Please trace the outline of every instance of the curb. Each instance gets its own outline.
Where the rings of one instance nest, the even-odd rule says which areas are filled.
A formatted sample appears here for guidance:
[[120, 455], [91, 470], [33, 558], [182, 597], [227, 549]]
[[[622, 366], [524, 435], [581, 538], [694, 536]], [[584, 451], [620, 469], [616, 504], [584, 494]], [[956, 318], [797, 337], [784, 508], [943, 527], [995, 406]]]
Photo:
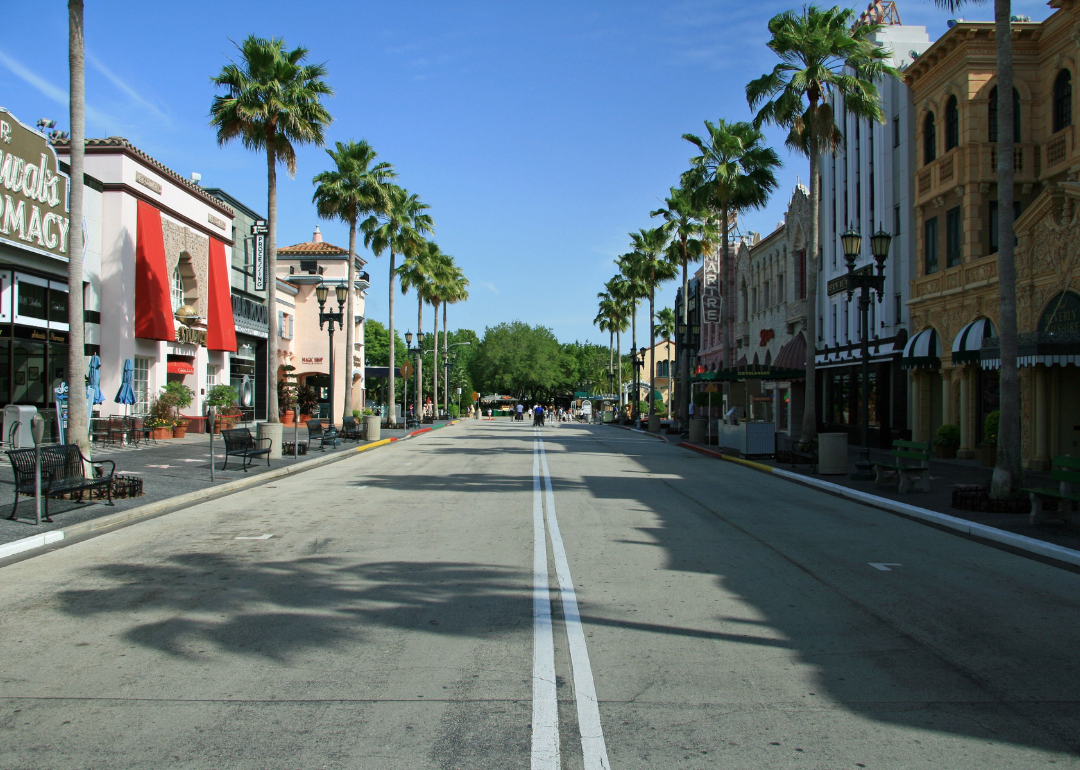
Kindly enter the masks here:
[[896, 514], [924, 522], [977, 538], [1008, 546], [1014, 549], [1074, 566], [1080, 566], [1080, 551], [1071, 549], [985, 525], [975, 523], [953, 516], [893, 500], [763, 464], [724, 455], [719, 452], [683, 442], [676, 445], [702, 454], [738, 464], [800, 484], [824, 491]]
[[615, 425], [614, 427], [649, 436], [656, 438], [666, 443], [671, 443], [668, 439], [661, 434], [653, 434], [646, 430], [644, 430], [622, 425]]
[[[363, 445], [352, 451], [343, 451], [322, 457], [315, 458], [260, 474], [157, 501], [125, 511], [78, 523], [62, 529], [47, 532], [0, 545], [0, 559], [12, 556], [80, 535], [104, 534], [104, 530], [150, 518], [184, 508], [210, 499], [235, 493], [247, 488], [350, 458], [357, 453], [398, 442], [433, 429], [429, 428], [400, 438], [393, 437]], [[437, 427], [455, 424], [451, 422]]]

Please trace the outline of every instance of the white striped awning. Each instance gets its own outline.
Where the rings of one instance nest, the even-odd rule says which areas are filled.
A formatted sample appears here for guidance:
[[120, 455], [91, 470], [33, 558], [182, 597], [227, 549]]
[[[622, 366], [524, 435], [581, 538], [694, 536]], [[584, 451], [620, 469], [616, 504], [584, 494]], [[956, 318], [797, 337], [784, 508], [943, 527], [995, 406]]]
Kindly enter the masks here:
[[941, 348], [940, 339], [935, 329], [929, 328], [917, 333], [909, 339], [904, 349], [901, 359], [901, 367], [906, 369], [917, 368], [938, 368], [940, 363]]
[[963, 327], [955, 337], [952, 348], [952, 360], [953, 364], [964, 363], [980, 363], [981, 351], [984, 340], [996, 335], [996, 331], [992, 323], [989, 319], [982, 318], [972, 322]]

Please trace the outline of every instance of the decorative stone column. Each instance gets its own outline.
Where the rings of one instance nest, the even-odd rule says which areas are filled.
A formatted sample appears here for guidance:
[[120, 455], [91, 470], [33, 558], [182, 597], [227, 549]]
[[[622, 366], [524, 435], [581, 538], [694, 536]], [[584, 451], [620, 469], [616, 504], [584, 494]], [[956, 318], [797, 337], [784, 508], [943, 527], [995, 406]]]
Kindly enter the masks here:
[[1047, 380], [1047, 368], [1043, 365], [1034, 366], [1033, 400], [1034, 420], [1034, 439], [1033, 454], [1029, 467], [1033, 470], [1044, 471], [1050, 469], [1050, 460], [1048, 442], [1048, 415], [1050, 408], [1049, 390]]
[[[954, 370], [953, 368], [942, 368], [941, 372], [942, 390], [942, 420], [943, 424], [954, 424], [953, 417], [952, 381]], [[932, 436], [931, 440], [936, 437]]]
[[921, 396], [922, 378], [918, 370], [913, 370], [909, 372], [909, 378], [911, 385], [912, 406], [910, 416], [911, 421], [912, 441], [920, 441], [922, 433], [921, 425], [922, 417], [921, 410], [922, 400]]
[[957, 370], [960, 381], [960, 419], [961, 445], [957, 451], [957, 457], [963, 459], [971, 459], [975, 458], [974, 442], [974, 423], [973, 406], [971, 396], [973, 373], [968, 365]]

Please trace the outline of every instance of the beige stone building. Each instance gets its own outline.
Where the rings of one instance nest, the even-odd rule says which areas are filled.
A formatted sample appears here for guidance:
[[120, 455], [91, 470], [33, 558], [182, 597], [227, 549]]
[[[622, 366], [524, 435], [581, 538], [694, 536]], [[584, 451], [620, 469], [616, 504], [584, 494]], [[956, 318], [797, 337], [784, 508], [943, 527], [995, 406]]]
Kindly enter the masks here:
[[[998, 331], [996, 133], [996, 61], [993, 23], [957, 23], [907, 69], [904, 77], [912, 92], [916, 120], [918, 263], [908, 302], [913, 330], [902, 359], [912, 378], [912, 430], [915, 440], [932, 440], [940, 424], [959, 424], [962, 436], [960, 456], [971, 457], [982, 436], [985, 416], [998, 407]], [[1080, 154], [1076, 148], [1072, 86], [1080, 56], [1080, 5], [1072, 0], [1054, 0], [1055, 12], [1042, 23], [1014, 23], [1015, 104], [1018, 109], [1015, 161], [1017, 291], [1023, 454], [1026, 467], [1045, 469], [1053, 454], [1075, 453], [1080, 441], [1080, 399], [1066, 395], [1080, 389], [1080, 225], [1078, 221]]]

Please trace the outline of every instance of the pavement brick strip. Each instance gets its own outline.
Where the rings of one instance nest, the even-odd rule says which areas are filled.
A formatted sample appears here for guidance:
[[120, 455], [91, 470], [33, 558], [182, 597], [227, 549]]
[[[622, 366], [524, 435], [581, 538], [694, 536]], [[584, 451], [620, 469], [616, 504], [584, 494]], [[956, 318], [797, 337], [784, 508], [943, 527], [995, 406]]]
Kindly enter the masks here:
[[236, 493], [250, 487], [340, 461], [361, 453], [416, 437], [429, 432], [457, 424], [459, 420], [449, 422], [413, 431], [401, 438], [391, 437], [360, 446], [352, 451], [343, 451], [288, 465], [259, 474], [157, 501], [135, 508], [77, 523], [62, 529], [53, 530], [0, 545], [0, 559], [22, 554], [77, 537], [81, 539], [106, 533], [122, 525], [127, 525], [185, 508], [206, 500]]

